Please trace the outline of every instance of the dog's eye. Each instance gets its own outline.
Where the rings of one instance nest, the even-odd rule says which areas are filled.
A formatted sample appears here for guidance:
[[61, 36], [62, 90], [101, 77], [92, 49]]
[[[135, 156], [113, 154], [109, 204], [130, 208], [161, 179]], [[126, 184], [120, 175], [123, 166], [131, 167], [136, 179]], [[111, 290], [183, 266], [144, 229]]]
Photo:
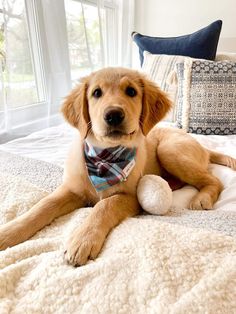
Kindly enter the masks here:
[[102, 95], [102, 90], [99, 88], [98, 88], [94, 90], [92, 95], [96, 98], [100, 98]]
[[127, 87], [125, 92], [128, 96], [133, 97], [137, 95], [137, 91], [132, 87]]

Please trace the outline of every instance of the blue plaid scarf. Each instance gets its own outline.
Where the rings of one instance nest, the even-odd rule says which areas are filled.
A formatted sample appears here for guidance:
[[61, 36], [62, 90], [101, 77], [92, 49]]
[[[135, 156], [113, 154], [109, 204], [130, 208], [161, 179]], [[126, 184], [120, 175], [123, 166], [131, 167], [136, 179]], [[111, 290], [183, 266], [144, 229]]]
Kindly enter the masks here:
[[96, 147], [94, 147], [86, 141], [84, 143], [84, 153], [86, 165], [90, 179], [95, 188], [98, 192], [102, 191], [120, 182], [125, 181], [132, 170], [135, 164], [136, 148], [130, 148], [119, 146], [103, 149]]

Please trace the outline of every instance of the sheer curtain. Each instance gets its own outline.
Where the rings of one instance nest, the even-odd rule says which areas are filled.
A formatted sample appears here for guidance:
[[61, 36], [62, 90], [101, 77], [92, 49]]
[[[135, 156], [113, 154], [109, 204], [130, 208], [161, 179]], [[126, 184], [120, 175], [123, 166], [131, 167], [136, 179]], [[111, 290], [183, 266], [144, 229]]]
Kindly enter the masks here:
[[[73, 21], [73, 17], [70, 18], [70, 14], [82, 19], [81, 26], [83, 30], [81, 34], [82, 42], [78, 40], [77, 45], [84, 46], [84, 51], [77, 52], [85, 55], [85, 64], [87, 62], [87, 72], [90, 72], [105, 66], [122, 66], [131, 67], [131, 51], [132, 47], [131, 40], [131, 32], [133, 31], [134, 15], [134, 0], [96, 0], [92, 1], [80, 0], [65, 0], [65, 5], [67, 16], [67, 23], [71, 18]], [[98, 32], [99, 44], [97, 45], [93, 42], [96, 38], [91, 38], [91, 32]], [[96, 29], [91, 29], [91, 16], [93, 16], [93, 22], [96, 17], [98, 25]], [[70, 5], [77, 2], [77, 6], [72, 7], [74, 11], [72, 14], [70, 11]], [[73, 44], [69, 33], [69, 46]], [[81, 70], [80, 74], [87, 74]], [[73, 72], [72, 79], [76, 76]], [[95, 59], [94, 51], [97, 51]]]
[[49, 111], [51, 114], [57, 112], [60, 103], [64, 96], [68, 93], [71, 88], [71, 84], [70, 67], [69, 59], [67, 35], [66, 22], [66, 17], [64, 7], [64, 0], [41, 0], [42, 10], [42, 23], [45, 29], [44, 34], [45, 38], [44, 38], [46, 49], [45, 57], [47, 58], [48, 67], [46, 71], [46, 75], [48, 95]]
[[0, 143], [4, 133], [7, 140], [10, 134], [12, 137], [25, 135], [33, 131], [61, 122], [59, 109], [64, 97], [79, 78], [93, 71], [106, 66], [131, 66], [131, 34], [133, 30], [134, 12], [134, 0], [2, 0], [0, 6]]
[[[104, 51], [104, 66], [118, 66], [131, 67], [132, 61], [132, 47], [131, 34], [134, 29], [134, 20], [135, 4], [135, 0], [114, 0], [109, 3], [114, 6], [114, 14], [109, 18], [105, 20], [105, 16], [99, 19], [99, 23], [101, 26], [101, 32], [105, 48]], [[104, 11], [104, 4], [105, 0], [98, 0], [98, 11]]]
[[131, 33], [133, 32], [134, 28], [134, 11], [135, 9], [134, 4], [134, 0], [127, 0], [129, 1], [121, 0], [122, 1], [117, 0], [118, 10], [118, 36], [119, 34], [118, 41], [118, 65], [120, 65], [126, 67], [131, 67], [132, 61], [132, 48]]

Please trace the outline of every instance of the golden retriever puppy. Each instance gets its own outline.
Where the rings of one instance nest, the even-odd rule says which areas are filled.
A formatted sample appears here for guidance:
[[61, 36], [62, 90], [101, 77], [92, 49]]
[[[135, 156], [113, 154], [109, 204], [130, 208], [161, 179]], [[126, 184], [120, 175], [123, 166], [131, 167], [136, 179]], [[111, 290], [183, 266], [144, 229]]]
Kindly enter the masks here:
[[83, 79], [67, 98], [62, 108], [62, 112], [69, 123], [79, 130], [78, 136], [73, 145], [67, 161], [65, 167], [63, 184], [50, 195], [43, 199], [26, 213], [12, 221], [0, 227], [0, 249], [4, 249], [26, 240], [46, 225], [50, 224], [57, 217], [67, 214], [77, 208], [83, 207], [89, 204], [94, 206], [90, 214], [85, 220], [82, 226], [78, 226], [71, 235], [66, 247], [65, 256], [68, 263], [76, 266], [85, 264], [89, 260], [97, 257], [109, 232], [117, 225], [128, 217], [136, 215], [141, 211], [136, 195], [136, 188], [140, 177], [147, 173], [161, 175], [170, 174], [182, 181], [197, 187], [199, 193], [191, 200], [190, 209], [211, 209], [222, 189], [222, 185], [219, 180], [208, 172], [208, 166], [209, 162], [219, 163], [236, 169], [236, 159], [206, 150], [191, 137], [180, 130], [172, 129], [165, 129], [154, 127], [165, 115], [171, 107], [170, 102], [165, 94], [152, 82], [136, 71], [120, 68], [108, 68], [96, 72]]

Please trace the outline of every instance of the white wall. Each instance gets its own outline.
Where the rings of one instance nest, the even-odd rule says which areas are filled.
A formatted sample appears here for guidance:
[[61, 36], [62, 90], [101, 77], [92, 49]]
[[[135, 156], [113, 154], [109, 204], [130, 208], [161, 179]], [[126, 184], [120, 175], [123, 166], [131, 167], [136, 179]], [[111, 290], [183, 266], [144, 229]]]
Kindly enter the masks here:
[[194, 32], [220, 18], [223, 22], [221, 34], [218, 47], [218, 52], [221, 51], [236, 52], [236, 0], [135, 0], [136, 7], [135, 12], [135, 31], [139, 32], [146, 35], [163, 37], [172, 36], [179, 36]]

